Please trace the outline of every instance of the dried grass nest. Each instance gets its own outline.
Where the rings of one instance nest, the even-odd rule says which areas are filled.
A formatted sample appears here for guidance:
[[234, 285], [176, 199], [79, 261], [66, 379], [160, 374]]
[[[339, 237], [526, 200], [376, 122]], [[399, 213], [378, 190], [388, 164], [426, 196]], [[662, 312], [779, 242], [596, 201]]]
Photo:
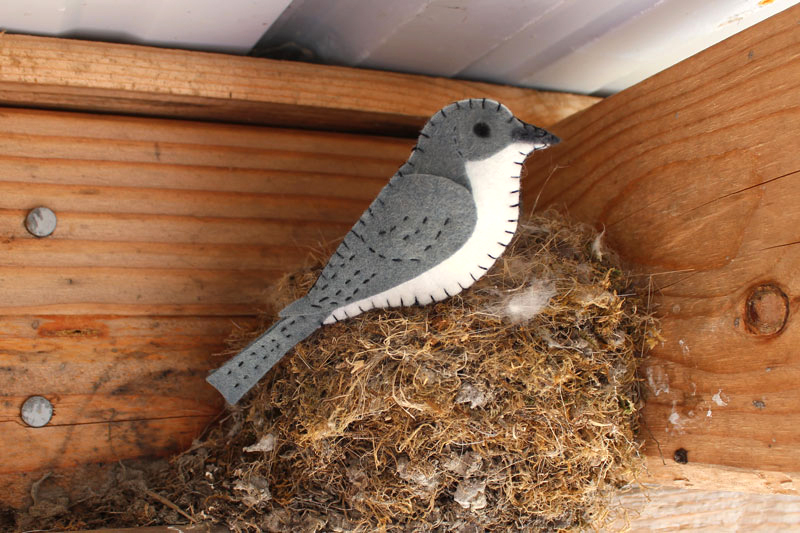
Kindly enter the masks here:
[[[644, 310], [645, 297], [602, 245], [600, 235], [551, 211], [526, 222], [496, 266], [470, 290], [432, 306], [375, 311], [321, 329], [286, 357], [244, 401], [179, 457], [157, 483], [158, 493], [196, 520], [224, 524], [234, 531], [422, 531], [575, 531], [602, 525], [612, 514], [609, 503], [614, 490], [632, 483], [642, 468], [637, 431], [637, 409], [641, 402], [636, 370], [644, 349], [658, 337], [656, 321]], [[276, 308], [307, 292], [323, 263], [315, 265], [283, 279]], [[231, 342], [231, 355], [257, 333], [241, 332]]]
[[[296, 348], [229, 419], [178, 461], [183, 475], [207, 496], [200, 508], [188, 501], [176, 503], [242, 531], [460, 531], [575, 530], [605, 522], [612, 490], [631, 483], [642, 467], [636, 435], [639, 392], [635, 369], [648, 340], [657, 337], [655, 321], [643, 310], [643, 297], [603, 248], [600, 235], [551, 211], [524, 224], [498, 264], [472, 289], [434, 306], [375, 311], [323, 329]], [[281, 287], [278, 306], [304, 294], [316, 278], [322, 263], [287, 277]]]

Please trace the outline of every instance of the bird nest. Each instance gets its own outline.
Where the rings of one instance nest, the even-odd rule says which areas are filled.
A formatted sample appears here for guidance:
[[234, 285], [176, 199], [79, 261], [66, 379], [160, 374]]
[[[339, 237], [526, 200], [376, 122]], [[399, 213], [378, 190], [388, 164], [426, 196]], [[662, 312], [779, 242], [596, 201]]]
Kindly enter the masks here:
[[[244, 399], [153, 482], [162, 498], [185, 516], [223, 524], [236, 531], [559, 531], [598, 527], [613, 515], [609, 499], [616, 490], [633, 482], [643, 466], [637, 432], [637, 411], [641, 401], [636, 371], [644, 350], [658, 338], [656, 324], [645, 308], [645, 297], [620, 268], [594, 231], [551, 212], [524, 223], [509, 248], [492, 270], [469, 290], [433, 306], [374, 311], [324, 328], [299, 345]], [[315, 281], [322, 262], [284, 278], [274, 301], [279, 306], [303, 295]], [[240, 332], [231, 344], [231, 355], [257, 332]], [[148, 524], [160, 522], [151, 504]]]

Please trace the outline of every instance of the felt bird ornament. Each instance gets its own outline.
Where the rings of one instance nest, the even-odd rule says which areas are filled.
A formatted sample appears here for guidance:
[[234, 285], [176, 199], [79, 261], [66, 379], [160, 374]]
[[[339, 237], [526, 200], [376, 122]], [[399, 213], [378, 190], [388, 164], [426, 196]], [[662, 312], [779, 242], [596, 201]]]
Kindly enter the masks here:
[[219, 390], [229, 403], [235, 404], [293, 347], [322, 326], [355, 316], [371, 309], [426, 304], [443, 300], [468, 288], [487, 272], [508, 245], [517, 228], [520, 202], [520, 174], [524, 160], [533, 151], [558, 143], [559, 139], [547, 131], [519, 120], [503, 104], [487, 99], [470, 99], [456, 102], [441, 109], [425, 125], [410, 156], [362, 215], [338, 247], [307, 294], [284, 308], [275, 324], [238, 354], [208, 376], [207, 381]]

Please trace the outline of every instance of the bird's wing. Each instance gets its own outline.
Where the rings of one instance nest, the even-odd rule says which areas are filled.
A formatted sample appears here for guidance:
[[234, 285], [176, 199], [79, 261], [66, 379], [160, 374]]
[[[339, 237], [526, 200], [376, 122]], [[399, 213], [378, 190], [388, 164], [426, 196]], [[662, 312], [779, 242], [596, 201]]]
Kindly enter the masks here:
[[375, 295], [412, 279], [448, 258], [468, 240], [475, 228], [477, 212], [471, 191], [447, 178], [432, 175], [414, 174], [394, 177], [384, 188], [345, 237], [325, 267], [316, 283], [305, 297], [289, 305], [280, 313], [282, 317], [326, 313], [352, 302]]

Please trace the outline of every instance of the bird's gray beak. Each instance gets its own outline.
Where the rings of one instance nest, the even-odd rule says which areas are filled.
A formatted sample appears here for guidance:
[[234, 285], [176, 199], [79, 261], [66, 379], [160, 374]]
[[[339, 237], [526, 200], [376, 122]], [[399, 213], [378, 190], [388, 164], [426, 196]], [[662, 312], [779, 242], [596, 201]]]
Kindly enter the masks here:
[[519, 121], [521, 125], [515, 128], [512, 132], [512, 138], [514, 141], [527, 142], [534, 144], [538, 150], [560, 143], [560, 139], [551, 133], [543, 129], [521, 121]]

